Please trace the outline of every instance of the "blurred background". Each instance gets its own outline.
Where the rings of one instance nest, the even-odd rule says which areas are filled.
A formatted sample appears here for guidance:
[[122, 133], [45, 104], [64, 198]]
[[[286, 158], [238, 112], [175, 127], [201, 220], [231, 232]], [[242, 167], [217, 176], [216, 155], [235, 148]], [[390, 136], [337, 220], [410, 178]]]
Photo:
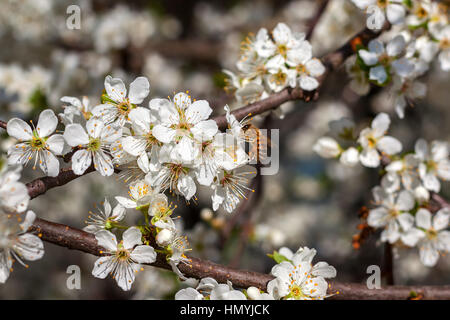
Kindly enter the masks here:
[[[5, 120], [14, 117], [36, 120], [40, 111], [50, 107], [58, 113], [62, 111], [61, 96], [88, 96], [92, 104], [98, 104], [106, 74], [122, 78], [127, 84], [140, 75], [148, 77], [151, 85], [150, 98], [165, 97], [179, 91], [189, 90], [194, 98], [208, 100], [216, 114], [222, 114], [224, 104], [239, 108], [233, 96], [224, 91], [225, 79], [222, 69], [235, 70], [241, 42], [249, 32], [256, 33], [262, 26], [271, 29], [279, 22], [285, 22], [295, 31], [306, 31], [321, 1], [253, 1], [236, 0], [221, 1], [173, 0], [169, 1], [45, 0], [1, 0], [0, 5], [0, 119]], [[379, 183], [378, 171], [359, 167], [348, 169], [335, 162], [319, 158], [312, 150], [312, 144], [328, 131], [328, 122], [343, 117], [353, 118], [360, 128], [366, 126], [377, 112], [389, 112], [392, 119], [391, 134], [401, 140], [405, 150], [411, 150], [417, 138], [450, 140], [449, 74], [441, 71], [438, 65], [432, 65], [431, 70], [421, 79], [429, 85], [426, 98], [407, 108], [405, 119], [400, 120], [395, 114], [391, 97], [387, 91], [373, 88], [367, 96], [359, 97], [350, 90], [344, 68], [327, 78], [317, 102], [307, 104], [300, 101], [283, 105], [284, 120], [270, 115], [263, 120], [255, 118], [254, 123], [262, 128], [280, 128], [280, 169], [278, 174], [255, 179], [252, 184], [257, 191], [234, 214], [212, 213], [209, 190], [199, 190], [197, 203], [178, 203], [179, 222], [190, 240], [192, 255], [240, 268], [269, 272], [274, 263], [266, 254], [285, 246], [295, 250], [300, 246], [314, 247], [319, 252], [316, 261], [324, 260], [338, 268], [337, 281], [365, 282], [367, 266], [374, 264], [383, 267], [384, 245], [378, 242], [379, 234], [371, 234], [360, 247], [352, 244], [353, 236], [358, 233], [360, 207], [370, 205], [372, 187]], [[0, 299], [171, 299], [182, 286], [172, 273], [149, 267], [139, 274], [131, 292], [123, 292], [112, 279], [100, 280], [90, 275], [95, 257], [45, 243], [45, 257], [24, 269], [18, 263], [6, 284], [0, 285]], [[115, 177], [102, 178], [95, 172], [32, 200], [30, 207], [40, 217], [82, 229], [87, 214], [106, 197], [114, 203], [114, 196], [127, 194], [127, 187]], [[319, 57], [335, 49], [364, 27], [364, 15], [348, 0], [331, 0], [312, 37], [313, 53]], [[431, 270], [420, 263], [416, 249], [405, 249], [395, 252], [394, 274], [395, 284], [450, 284], [450, 259], [444, 258]], [[66, 286], [68, 265], [78, 265], [81, 269], [81, 290], [69, 290]], [[73, 30], [66, 28], [67, 8], [74, 3], [81, 9], [81, 28]], [[24, 171], [23, 181], [28, 182], [42, 174], [29, 168]], [[0, 148], [4, 153], [13, 141], [3, 134]], [[443, 185], [442, 195], [450, 199], [449, 183]], [[130, 211], [127, 217], [131, 224], [137, 215]]]

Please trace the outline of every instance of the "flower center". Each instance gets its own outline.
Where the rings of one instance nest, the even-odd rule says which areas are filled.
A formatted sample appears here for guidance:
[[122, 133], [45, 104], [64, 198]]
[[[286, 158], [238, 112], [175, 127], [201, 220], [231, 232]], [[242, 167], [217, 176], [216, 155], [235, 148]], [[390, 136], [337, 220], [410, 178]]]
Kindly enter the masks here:
[[128, 115], [128, 114], [131, 110], [133, 108], [129, 101], [123, 101], [117, 105], [117, 108], [120, 114], [124, 115]]
[[385, 66], [389, 65], [389, 64], [391, 60], [391, 58], [385, 53], [381, 55], [380, 54], [379, 60], [380, 64]]
[[30, 144], [31, 148], [35, 151], [40, 150], [44, 148], [45, 148], [46, 144], [44, 140], [44, 139], [37, 137], [34, 136], [30, 142]]
[[372, 148], [374, 148], [376, 146], [376, 142], [377, 142], [375, 138], [371, 136], [367, 138], [369, 147]]
[[381, 8], [386, 8], [388, 4], [388, 0], [377, 0], [377, 6]]
[[280, 70], [279, 72], [274, 75], [274, 80], [277, 85], [281, 85], [285, 83], [287, 76], [285, 73]]
[[285, 44], [281, 44], [278, 46], [278, 50], [279, 54], [285, 57], [287, 53], [287, 46]]
[[427, 17], [428, 13], [422, 6], [420, 6], [416, 9], [415, 14], [418, 18], [423, 18]]
[[90, 138], [87, 148], [87, 150], [92, 151], [97, 151], [99, 150], [101, 146], [101, 142], [99, 138]]
[[306, 297], [301, 288], [301, 287], [295, 284], [291, 284], [289, 287], [290, 291], [289, 297], [291, 297], [297, 300], [301, 299], [302, 298]]
[[[121, 261], [126, 261], [130, 259], [130, 255], [129, 251], [122, 247], [116, 253], [116, 258]], [[123, 240], [121, 243], [121, 247], [123, 244]]]
[[300, 64], [296, 66], [296, 70], [298, 74], [302, 74], [306, 73], [306, 69], [305, 65], [301, 64]]
[[431, 228], [426, 231], [426, 235], [429, 240], [433, 240], [437, 238], [438, 233], [437, 232], [434, 228]]
[[450, 47], [450, 39], [446, 38], [445, 38], [440, 41], [440, 45], [441, 49], [449, 49]]

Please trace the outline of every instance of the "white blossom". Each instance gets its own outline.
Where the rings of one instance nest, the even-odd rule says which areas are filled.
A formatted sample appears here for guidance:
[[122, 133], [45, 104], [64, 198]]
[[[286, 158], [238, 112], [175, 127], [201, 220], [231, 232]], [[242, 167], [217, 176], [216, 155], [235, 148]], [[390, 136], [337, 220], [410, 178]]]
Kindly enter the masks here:
[[64, 146], [64, 139], [62, 135], [58, 134], [52, 134], [56, 129], [58, 122], [57, 118], [52, 110], [48, 109], [41, 113], [36, 127], [31, 128], [26, 122], [18, 118], [14, 118], [8, 121], [7, 126], [8, 135], [19, 140], [19, 143], [10, 147], [8, 151], [8, 162], [10, 165], [19, 164], [25, 165], [34, 158], [34, 163], [33, 168], [35, 170], [37, 163], [46, 175], [54, 177], [59, 174], [59, 160], [55, 157], [63, 154]]
[[121, 129], [117, 129], [112, 125], [105, 125], [105, 123], [96, 117], [92, 117], [86, 124], [86, 130], [79, 124], [71, 124], [65, 127], [64, 138], [69, 146], [81, 148], [72, 155], [72, 168], [75, 174], [81, 175], [89, 168], [93, 161], [95, 169], [103, 176], [111, 176], [114, 172], [113, 164], [109, 152], [109, 146], [121, 137]]
[[96, 277], [102, 279], [106, 278], [110, 273], [116, 281], [119, 287], [126, 291], [130, 290], [135, 278], [135, 274], [140, 268], [140, 264], [148, 264], [153, 263], [156, 259], [156, 253], [152, 246], [142, 244], [142, 235], [138, 228], [134, 227], [130, 227], [122, 235], [123, 240], [118, 243], [115, 235], [107, 230], [98, 231], [95, 236], [99, 246], [105, 248], [104, 254], [106, 255], [96, 260], [92, 273]]

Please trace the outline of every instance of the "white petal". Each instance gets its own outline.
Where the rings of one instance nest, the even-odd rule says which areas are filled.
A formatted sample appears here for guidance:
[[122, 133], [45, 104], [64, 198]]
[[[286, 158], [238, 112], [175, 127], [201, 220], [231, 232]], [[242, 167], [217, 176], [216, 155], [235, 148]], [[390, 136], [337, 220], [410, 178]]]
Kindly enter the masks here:
[[38, 132], [39, 137], [46, 137], [55, 131], [56, 127], [58, 123], [58, 119], [54, 113], [53, 110], [47, 109], [40, 113], [40, 114], [36, 128], [37, 133]]
[[325, 68], [321, 61], [318, 59], [315, 58], [308, 61], [305, 66], [307, 71], [308, 71], [311, 76], [316, 77], [320, 76], [325, 72]]
[[115, 235], [109, 231], [105, 230], [100, 230], [102, 231], [98, 231], [95, 235], [98, 245], [108, 250], [108, 251], [115, 252], [117, 249], [117, 240]]
[[64, 138], [66, 141], [68, 145], [73, 147], [81, 145], [85, 145], [89, 143], [89, 137], [86, 132], [82, 127], [80, 124], [71, 124], [67, 126], [66, 127], [64, 133]]
[[299, 81], [300, 86], [303, 90], [310, 91], [315, 90], [319, 85], [319, 83], [315, 78], [303, 75], [300, 78], [300, 83]]
[[436, 230], [442, 230], [447, 228], [449, 224], [450, 212], [450, 210], [447, 208], [441, 208], [436, 214], [433, 219], [433, 228]]
[[392, 66], [397, 74], [402, 77], [407, 77], [411, 75], [414, 71], [415, 67], [413, 61], [412, 63], [409, 59], [403, 58], [402, 58], [392, 62]]
[[65, 141], [63, 135], [59, 134], [53, 134], [46, 142], [46, 143], [50, 150], [51, 151], [56, 155], [62, 155], [62, 154], [64, 150]]
[[300, 45], [291, 50], [288, 51], [287, 56], [287, 63], [292, 66], [295, 66], [299, 64], [303, 64], [303, 65], [312, 58], [312, 48], [311, 44], [307, 41], [302, 41]]
[[105, 125], [103, 121], [98, 118], [92, 117], [86, 124], [86, 129], [89, 136], [95, 138], [99, 138]]
[[403, 213], [405, 214], [402, 214], [397, 217], [397, 221], [398, 221], [403, 231], [409, 231], [413, 225], [414, 223], [414, 218], [411, 214], [407, 213]]
[[138, 263], [152, 263], [156, 261], [157, 254], [156, 253], [153, 247], [146, 245], [138, 245], [132, 252], [130, 256], [132, 260]]
[[415, 152], [419, 157], [422, 161], [423, 160], [427, 159], [428, 155], [428, 143], [423, 139], [419, 139], [415, 144]]
[[435, 266], [439, 258], [439, 253], [435, 247], [429, 242], [425, 242], [420, 248], [419, 253], [421, 262], [426, 266], [431, 267]]
[[92, 271], [92, 275], [97, 278], [103, 279], [107, 277], [113, 270], [116, 264], [113, 257], [109, 256], [105, 256], [100, 258], [95, 261], [94, 267]]
[[376, 137], [380, 137], [385, 134], [385, 133], [388, 129], [390, 124], [390, 120], [389, 116], [385, 113], [379, 113], [374, 119], [371, 124], [371, 128], [375, 130], [375, 135]]
[[380, 162], [380, 156], [377, 150], [373, 149], [365, 149], [360, 153], [359, 158], [362, 164], [367, 167], [374, 168], [379, 166]]
[[191, 99], [189, 95], [183, 92], [179, 92], [174, 96], [173, 100], [176, 106], [177, 105], [180, 109], [184, 110], [188, 108], [191, 104]]
[[441, 186], [439, 181], [437, 177], [432, 173], [427, 173], [423, 178], [424, 187], [431, 191], [438, 192], [440, 191]]
[[198, 100], [189, 106], [185, 112], [186, 118], [188, 122], [192, 124], [196, 124], [201, 121], [204, 120], [208, 119], [211, 113], [212, 113], [212, 109], [210, 108], [209, 103], [205, 100]]
[[416, 216], [416, 222], [417, 226], [422, 228], [426, 230], [430, 229], [432, 225], [431, 222], [431, 213], [426, 209], [421, 208], [417, 211]]
[[122, 80], [118, 78], [112, 78], [112, 77], [108, 75], [105, 79], [104, 84], [107, 95], [113, 100], [117, 102], [120, 102], [124, 100], [126, 96], [127, 91], [125, 86]]
[[404, 244], [408, 246], [413, 247], [417, 244], [419, 240], [425, 237], [425, 233], [422, 231], [416, 228], [411, 228], [410, 230], [405, 233], [401, 235], [401, 239]]
[[403, 190], [404, 191], [400, 192], [396, 202], [396, 208], [401, 211], [408, 211], [414, 208], [415, 202], [413, 194], [409, 191]]
[[76, 175], [82, 175], [90, 166], [92, 162], [92, 157], [90, 152], [86, 150], [78, 150], [72, 157], [71, 162], [72, 160], [72, 169]]
[[143, 135], [150, 132], [150, 126], [152, 121], [151, 110], [147, 108], [139, 107], [136, 108], [132, 110], [131, 110], [128, 116], [133, 125], [133, 129], [139, 133], [139, 134]]
[[137, 207], [136, 202], [135, 202], [130, 199], [124, 197], [118, 196], [115, 197], [115, 198], [120, 204], [126, 208], [135, 208]]
[[123, 240], [123, 245], [125, 249], [130, 249], [137, 245], [141, 245], [142, 243], [142, 239], [141, 241], [142, 236], [141, 232], [138, 228], [134, 227], [130, 227], [124, 232], [122, 236]]
[[156, 115], [162, 123], [167, 124], [174, 124], [178, 123], [179, 119], [179, 115], [175, 107], [172, 102], [166, 99], [152, 99], [149, 103], [149, 108], [157, 113], [156, 114]]
[[386, 51], [389, 56], [394, 57], [395, 57], [401, 53], [404, 49], [406, 45], [406, 43], [404, 38], [402, 35], [398, 35], [388, 43], [386, 47]]
[[153, 128], [152, 132], [153, 136], [160, 141], [164, 143], [170, 143], [174, 139], [176, 134], [176, 130], [166, 127], [162, 125], [157, 125]]
[[32, 132], [31, 128], [26, 122], [21, 119], [17, 118], [12, 118], [14, 119], [9, 120], [7, 124], [7, 132], [9, 136], [13, 137], [22, 141], [27, 141], [32, 139]]
[[192, 177], [188, 175], [185, 175], [179, 179], [177, 186], [177, 188], [181, 194], [183, 194], [188, 202], [196, 192], [196, 185]]
[[392, 137], [388, 136], [383, 136], [377, 143], [377, 148], [381, 151], [389, 155], [393, 155], [399, 153], [402, 149], [402, 145], [400, 141]]
[[129, 101], [133, 104], [140, 104], [148, 95], [150, 91], [150, 85], [148, 79], [145, 77], [137, 77], [130, 85], [130, 90], [128, 95], [129, 99]]
[[368, 47], [369, 51], [374, 53], [378, 55], [380, 55], [385, 52], [384, 45], [380, 40], [376, 39], [375, 40], [371, 40], [368, 45]]
[[121, 289], [125, 291], [126, 291], [130, 290], [133, 283], [135, 279], [135, 270], [136, 265], [128, 265], [123, 263], [119, 263], [114, 275], [115, 277], [116, 282]]
[[41, 168], [45, 174], [51, 177], [55, 177], [59, 174], [59, 170], [60, 166], [59, 161], [51, 152], [47, 151], [42, 151], [44, 155], [41, 156], [42, 162], [40, 165]]
[[290, 39], [292, 36], [291, 30], [290, 29], [286, 24], [282, 23], [278, 23], [276, 27], [273, 30], [273, 36], [276, 43], [281, 44], [287, 44]]
[[362, 49], [358, 51], [358, 53], [361, 58], [367, 66], [372, 66], [378, 63], [378, 55], [374, 52], [370, 52], [366, 50]]
[[399, 226], [395, 220], [396, 219], [392, 219], [388, 224], [386, 229], [381, 233], [381, 241], [384, 242], [388, 241], [390, 244], [394, 243], [400, 238], [399, 227]]
[[218, 131], [218, 127], [216, 122], [214, 120], [210, 119], [211, 120], [201, 121], [194, 126], [191, 130], [191, 131], [194, 135], [195, 139], [202, 142], [212, 140], [215, 135]]
[[324, 278], [332, 278], [336, 277], [337, 271], [336, 273], [336, 269], [332, 266], [325, 262], [317, 262], [313, 267], [311, 273], [315, 276], [320, 276]]
[[385, 226], [387, 223], [389, 215], [389, 213], [387, 209], [383, 207], [380, 207], [370, 210], [367, 222], [369, 226], [377, 228], [380, 227]]
[[6, 254], [2, 252], [2, 254], [0, 254], [0, 283], [5, 283], [8, 278], [10, 274], [10, 270], [12, 265], [12, 259], [9, 259], [9, 258]]
[[441, 160], [446, 160], [449, 156], [448, 144], [446, 142], [440, 141], [433, 141], [431, 145], [431, 152], [433, 161], [438, 162], [443, 161]]
[[369, 75], [369, 79], [372, 80], [376, 81], [380, 84], [383, 84], [387, 79], [387, 74], [385, 69], [384, 66], [378, 66], [370, 69]]
[[22, 257], [26, 260], [30, 261], [34, 261], [42, 258], [44, 254], [44, 248], [42, 240], [38, 237], [32, 234], [26, 233], [18, 237], [17, 241], [14, 246], [14, 251], [18, 253]]
[[404, 21], [405, 13], [405, 9], [402, 4], [391, 4], [393, 3], [387, 5], [386, 14], [388, 21], [392, 24], [398, 24], [403, 22]]
[[189, 288], [182, 289], [178, 291], [175, 295], [175, 300], [203, 300], [203, 295], [199, 293], [196, 289], [188, 287]]
[[97, 172], [98, 172], [103, 176], [111, 176], [114, 172], [114, 167], [111, 159], [107, 154], [102, 151], [98, 151], [93, 154], [94, 166]]

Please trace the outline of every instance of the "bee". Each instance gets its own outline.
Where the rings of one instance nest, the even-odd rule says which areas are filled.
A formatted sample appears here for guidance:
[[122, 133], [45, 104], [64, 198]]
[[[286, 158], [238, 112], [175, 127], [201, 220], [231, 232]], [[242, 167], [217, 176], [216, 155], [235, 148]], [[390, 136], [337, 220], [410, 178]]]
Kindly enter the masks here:
[[242, 127], [242, 139], [248, 143], [249, 149], [248, 153], [251, 160], [256, 160], [258, 164], [265, 163], [268, 157], [268, 150], [271, 146], [271, 141], [267, 134], [262, 133], [260, 129], [251, 123], [247, 121]]

